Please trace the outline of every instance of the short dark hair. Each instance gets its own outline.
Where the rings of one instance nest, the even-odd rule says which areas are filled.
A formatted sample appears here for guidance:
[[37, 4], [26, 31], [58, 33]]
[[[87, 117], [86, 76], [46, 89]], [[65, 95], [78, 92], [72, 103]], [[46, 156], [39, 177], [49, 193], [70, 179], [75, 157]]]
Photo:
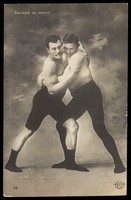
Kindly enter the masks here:
[[79, 42], [78, 38], [75, 34], [71, 33], [69, 33], [65, 34], [65, 36], [63, 38], [63, 42], [66, 43], [73, 43], [77, 45], [78, 46], [79, 46]]
[[45, 47], [49, 48], [49, 42], [56, 43], [59, 39], [61, 42], [61, 40], [60, 36], [54, 35], [50, 35], [46, 38], [45, 43]]

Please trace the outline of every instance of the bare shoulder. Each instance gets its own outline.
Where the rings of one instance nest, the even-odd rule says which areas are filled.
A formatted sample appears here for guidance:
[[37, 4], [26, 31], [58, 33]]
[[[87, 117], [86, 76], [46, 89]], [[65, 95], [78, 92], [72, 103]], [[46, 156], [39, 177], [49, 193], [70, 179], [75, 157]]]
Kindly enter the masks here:
[[51, 74], [56, 72], [57, 71], [57, 67], [55, 61], [54, 61], [49, 58], [48, 58], [44, 61], [43, 68], [43, 72], [47, 74]]
[[80, 51], [77, 51], [76, 53], [71, 56], [70, 61], [74, 61], [73, 60], [75, 61], [76, 60], [80, 62], [84, 60], [86, 57], [84, 53]]
[[77, 65], [76, 66], [82, 65], [81, 64], [85, 59], [86, 58], [85, 54], [80, 51], [77, 52], [71, 56], [69, 63], [69, 65], [75, 65], [73, 66]]
[[85, 54], [82, 54], [84, 53], [77, 51], [79, 52], [77, 52], [71, 56], [70, 60], [69, 61], [69, 65], [71, 69], [76, 70], [80, 70], [82, 66], [82, 64], [85, 60]]

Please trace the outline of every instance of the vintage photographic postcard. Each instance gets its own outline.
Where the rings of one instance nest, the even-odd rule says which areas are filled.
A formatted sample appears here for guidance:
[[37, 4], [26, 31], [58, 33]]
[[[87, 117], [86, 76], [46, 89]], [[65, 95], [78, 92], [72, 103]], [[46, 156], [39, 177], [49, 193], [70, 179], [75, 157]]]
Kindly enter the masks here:
[[[5, 197], [35, 197], [76, 196], [122, 196], [127, 194], [127, 64], [128, 24], [128, 3], [91, 3], [73, 4], [69, 3], [65, 4], [46, 4], [5, 4], [4, 7], [4, 150], [3, 173], [3, 189]], [[72, 123], [66, 127], [67, 131], [64, 140], [67, 149], [66, 161], [58, 168], [53, 165], [64, 161], [65, 156], [57, 129], [56, 128], [57, 118], [62, 120], [63, 116], [68, 118], [72, 116]], [[72, 104], [74, 109], [67, 109], [71, 112], [69, 116], [63, 109], [67, 108]], [[68, 68], [68, 73], [65, 79], [59, 80], [59, 76], [64, 77], [64, 71]], [[60, 39], [49, 40], [51, 35], [60, 36]], [[38, 77], [41, 72], [44, 78], [39, 80], [43, 86], [38, 84]], [[59, 90], [65, 92], [65, 95], [59, 97]], [[54, 88], [50, 94], [48, 86]], [[70, 78], [70, 84], [65, 81]], [[61, 110], [60, 104], [64, 105]], [[48, 38], [48, 42], [44, 42]], [[75, 68], [76, 72], [72, 72]]]

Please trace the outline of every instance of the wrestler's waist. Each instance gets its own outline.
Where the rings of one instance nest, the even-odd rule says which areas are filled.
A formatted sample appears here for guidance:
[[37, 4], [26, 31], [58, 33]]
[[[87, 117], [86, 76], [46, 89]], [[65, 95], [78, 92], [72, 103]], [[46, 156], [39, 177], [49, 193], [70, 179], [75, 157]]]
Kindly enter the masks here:
[[86, 91], [90, 89], [91, 89], [92, 86], [97, 84], [95, 82], [92, 78], [90, 81], [77, 88], [73, 90], [70, 90], [72, 96], [78, 96], [82, 93], [81, 92], [86, 90]]

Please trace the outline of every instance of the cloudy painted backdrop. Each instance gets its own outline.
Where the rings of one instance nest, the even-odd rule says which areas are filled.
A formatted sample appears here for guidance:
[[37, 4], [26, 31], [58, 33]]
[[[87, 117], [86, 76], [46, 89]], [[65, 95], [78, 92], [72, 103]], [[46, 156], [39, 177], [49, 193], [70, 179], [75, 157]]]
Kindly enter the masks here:
[[[90, 66], [93, 76], [93, 77], [102, 90], [105, 113], [105, 118], [108, 129], [116, 136], [121, 134], [125, 135], [126, 120], [127, 100], [127, 43], [128, 17], [127, 4], [118, 3], [102, 4], [37, 4], [36, 5], [30, 4], [9, 4], [5, 5], [4, 16], [4, 82], [5, 86], [4, 89], [5, 93], [4, 97], [5, 107], [5, 120], [6, 128], [8, 131], [23, 125], [27, 117], [31, 107], [31, 101], [34, 94], [38, 89], [37, 82], [37, 75], [41, 72], [46, 53], [44, 46], [44, 39], [50, 34], [57, 34], [63, 36], [68, 32], [74, 32], [79, 38], [84, 45], [85, 48], [89, 50], [91, 58], [91, 62]], [[85, 123], [87, 120], [84, 116]]]

